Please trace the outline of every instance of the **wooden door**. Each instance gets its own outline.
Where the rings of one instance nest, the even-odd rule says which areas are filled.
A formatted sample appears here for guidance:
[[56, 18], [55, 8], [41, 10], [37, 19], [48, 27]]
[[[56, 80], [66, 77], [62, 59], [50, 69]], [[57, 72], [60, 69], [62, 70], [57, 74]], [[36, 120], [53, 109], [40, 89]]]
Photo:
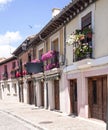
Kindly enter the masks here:
[[34, 90], [33, 81], [29, 81], [28, 84], [28, 90], [29, 100], [29, 104], [34, 104]]
[[58, 110], [60, 109], [59, 98], [59, 80], [54, 80], [54, 89], [55, 101], [55, 109]]
[[106, 97], [107, 93], [107, 77], [105, 76], [101, 76], [97, 77], [93, 77], [88, 79], [88, 94], [89, 98], [88, 96], [89, 108], [89, 115], [90, 117], [106, 121], [106, 110], [107, 96]]
[[24, 98], [23, 91], [23, 83], [21, 82], [17, 83], [19, 84], [19, 102], [24, 102]]
[[70, 80], [70, 112], [75, 115], [77, 115], [77, 80], [76, 79], [74, 80]]
[[41, 82], [41, 106], [44, 106], [44, 84], [45, 83]]

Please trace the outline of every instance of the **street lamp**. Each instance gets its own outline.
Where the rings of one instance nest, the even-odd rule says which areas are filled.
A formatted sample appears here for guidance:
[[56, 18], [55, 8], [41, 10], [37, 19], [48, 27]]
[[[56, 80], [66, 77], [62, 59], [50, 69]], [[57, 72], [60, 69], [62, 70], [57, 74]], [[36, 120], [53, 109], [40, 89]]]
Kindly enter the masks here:
[[29, 43], [30, 39], [28, 37], [22, 44], [21, 46], [23, 51], [26, 51], [27, 49], [27, 47]]

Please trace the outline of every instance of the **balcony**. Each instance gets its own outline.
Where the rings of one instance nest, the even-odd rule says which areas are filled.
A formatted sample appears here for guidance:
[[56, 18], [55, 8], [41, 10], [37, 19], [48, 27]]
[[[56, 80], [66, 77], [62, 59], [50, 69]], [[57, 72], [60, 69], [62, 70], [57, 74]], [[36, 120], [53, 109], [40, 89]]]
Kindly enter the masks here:
[[8, 73], [6, 72], [4, 72], [2, 76], [3, 76], [3, 80], [7, 80], [8, 78]]
[[59, 68], [59, 53], [56, 51], [51, 50], [46, 53], [42, 55], [42, 60], [44, 64], [44, 69], [45, 71], [50, 70], [54, 68]]
[[15, 72], [15, 73], [14, 77], [19, 78], [19, 77], [23, 77], [23, 76], [27, 75], [27, 71], [26, 70], [22, 70], [22, 72], [18, 70]]
[[73, 45], [73, 62], [79, 61], [87, 58], [92, 58], [92, 32], [91, 28], [86, 28], [82, 30], [76, 30], [75, 33], [72, 34], [68, 37], [67, 42], [68, 45]]
[[16, 70], [13, 69], [11, 72], [11, 76], [12, 80], [14, 78], [16, 78]]
[[89, 58], [92, 58], [92, 45], [91, 47], [90, 43], [82, 42], [78, 43], [80, 42], [76, 42], [74, 45], [73, 50], [73, 60], [74, 62], [78, 61]]

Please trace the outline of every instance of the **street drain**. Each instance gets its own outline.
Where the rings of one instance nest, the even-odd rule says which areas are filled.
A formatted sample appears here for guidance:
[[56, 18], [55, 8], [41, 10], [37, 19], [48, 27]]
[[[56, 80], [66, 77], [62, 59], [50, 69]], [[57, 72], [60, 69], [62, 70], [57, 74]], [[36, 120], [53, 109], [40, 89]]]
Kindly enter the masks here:
[[49, 124], [54, 122], [51, 121], [42, 121], [44, 122], [39, 122], [39, 124]]

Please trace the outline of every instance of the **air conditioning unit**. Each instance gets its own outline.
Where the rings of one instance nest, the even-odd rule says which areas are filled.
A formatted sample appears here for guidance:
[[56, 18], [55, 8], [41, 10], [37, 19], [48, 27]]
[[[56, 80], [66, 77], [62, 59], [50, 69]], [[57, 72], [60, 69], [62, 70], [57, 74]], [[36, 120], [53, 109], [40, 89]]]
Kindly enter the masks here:
[[64, 55], [63, 54], [59, 56], [59, 63], [60, 65], [64, 65]]

